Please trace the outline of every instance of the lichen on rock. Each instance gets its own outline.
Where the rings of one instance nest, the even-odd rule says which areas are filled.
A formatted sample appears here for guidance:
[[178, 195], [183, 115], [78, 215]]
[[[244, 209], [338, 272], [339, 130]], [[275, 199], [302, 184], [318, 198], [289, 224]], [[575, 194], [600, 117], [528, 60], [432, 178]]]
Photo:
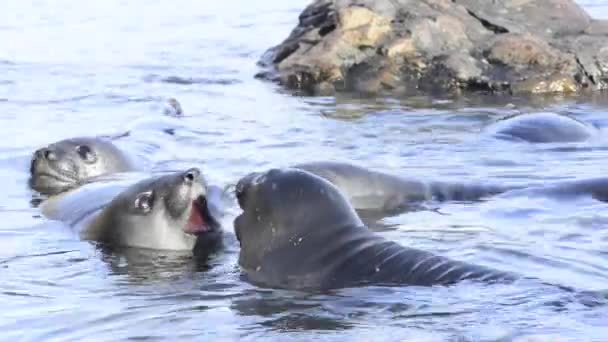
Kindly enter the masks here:
[[411, 90], [443, 93], [469, 91], [524, 93], [579, 92], [585, 90], [602, 90], [608, 88], [608, 25], [605, 21], [593, 20], [571, 0], [507, 0], [499, 2], [479, 0], [316, 0], [301, 13], [298, 24], [284, 42], [268, 50], [262, 57], [259, 65], [265, 68], [257, 77], [276, 81], [288, 88], [312, 94], [330, 94], [336, 91], [379, 92], [406, 92]]

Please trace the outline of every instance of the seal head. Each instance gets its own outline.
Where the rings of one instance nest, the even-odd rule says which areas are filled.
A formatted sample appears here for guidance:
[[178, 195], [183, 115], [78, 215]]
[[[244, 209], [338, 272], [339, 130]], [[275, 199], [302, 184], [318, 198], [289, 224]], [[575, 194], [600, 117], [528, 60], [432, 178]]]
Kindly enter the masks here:
[[130, 159], [110, 141], [101, 138], [83, 137], [62, 140], [35, 151], [31, 161], [29, 182], [32, 189], [47, 195], [53, 195], [73, 188], [81, 184], [87, 179], [111, 173], [131, 171], [135, 169]]
[[118, 246], [171, 250], [193, 250], [195, 246], [207, 248], [221, 243], [221, 229], [220, 225], [209, 209], [207, 186], [198, 168], [192, 168], [187, 170], [140, 181], [119, 194], [92, 221], [82, 233], [84, 238], [104, 242]]
[[300, 169], [272, 169], [264, 173], [251, 173], [238, 182], [235, 191], [239, 204], [243, 211], [234, 221], [235, 234], [241, 245], [239, 264], [246, 272], [253, 282], [263, 282], [288, 287], [307, 287], [322, 282], [323, 274], [330, 269], [321, 256], [324, 250], [336, 247], [332, 238], [341, 236], [345, 229], [361, 227], [361, 230], [367, 230], [342, 193], [329, 181]]

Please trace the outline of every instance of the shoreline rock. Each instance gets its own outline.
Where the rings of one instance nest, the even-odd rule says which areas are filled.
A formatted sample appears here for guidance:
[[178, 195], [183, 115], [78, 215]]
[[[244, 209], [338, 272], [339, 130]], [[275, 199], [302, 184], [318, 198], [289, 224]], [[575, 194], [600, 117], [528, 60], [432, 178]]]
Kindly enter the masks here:
[[258, 64], [265, 69], [255, 77], [276, 82], [287, 88], [315, 95], [328, 95], [336, 92], [393, 93], [425, 92], [442, 94], [468, 91], [516, 94], [529, 93], [575, 93], [608, 89], [608, 21], [593, 19], [572, 0], [507, 0], [499, 2], [483, 0], [316, 0], [300, 14], [298, 24], [283, 42], [265, 52]]

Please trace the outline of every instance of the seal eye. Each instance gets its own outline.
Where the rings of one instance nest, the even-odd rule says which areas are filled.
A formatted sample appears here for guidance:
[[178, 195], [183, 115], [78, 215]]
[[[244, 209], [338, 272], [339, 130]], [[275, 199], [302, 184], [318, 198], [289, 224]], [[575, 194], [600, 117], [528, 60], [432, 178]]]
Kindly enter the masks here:
[[145, 213], [149, 212], [152, 209], [153, 201], [152, 193], [148, 192], [138, 195], [134, 202], [135, 208]]
[[90, 147], [86, 145], [80, 145], [76, 147], [76, 151], [82, 159], [86, 161], [87, 162], [92, 163], [96, 161], [97, 160], [96, 156]]

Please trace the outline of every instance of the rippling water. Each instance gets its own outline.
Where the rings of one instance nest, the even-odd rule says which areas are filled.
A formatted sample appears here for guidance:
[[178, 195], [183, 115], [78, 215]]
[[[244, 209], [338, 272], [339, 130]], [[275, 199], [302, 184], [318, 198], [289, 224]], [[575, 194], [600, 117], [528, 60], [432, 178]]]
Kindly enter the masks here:
[[[335, 159], [418, 178], [516, 183], [554, 179], [606, 176], [608, 140], [558, 145], [529, 145], [483, 140], [480, 128], [501, 115], [542, 108], [566, 113], [608, 127], [607, 100], [601, 96], [586, 99], [561, 97], [526, 99], [445, 98], [363, 99], [346, 96], [310, 98], [289, 96], [274, 85], [254, 80], [258, 55], [287, 36], [308, 1], [100, 1], [90, 2], [25, 0], [7, 2], [0, 13], [0, 168], [4, 184], [0, 202], [0, 304], [0, 340], [44, 341], [146, 339], [173, 340], [240, 339], [390, 341], [480, 340], [502, 341], [539, 335], [547, 340], [600, 341], [608, 340], [608, 310], [605, 305], [593, 305], [593, 295], [522, 285], [458, 285], [446, 288], [361, 288], [320, 295], [257, 288], [240, 280], [231, 221], [238, 209], [231, 207], [224, 223], [227, 232], [228, 248], [205, 268], [180, 255], [135, 251], [119, 256], [105, 253], [74, 237], [68, 228], [41, 218], [27, 187], [28, 162], [32, 150], [50, 142], [77, 135], [115, 134], [133, 127], [135, 134], [122, 140], [121, 146], [141, 156], [155, 171], [200, 165], [211, 182], [227, 187], [248, 171], [303, 161]], [[383, 235], [409, 245], [583, 290], [604, 291], [608, 288], [608, 218], [605, 204], [588, 199], [505, 198], [474, 204], [446, 204], [435, 210], [413, 212], [382, 220], [378, 228]], [[168, 96], [179, 98], [187, 117], [161, 121], [162, 104]], [[583, 1], [583, 5], [596, 17], [608, 18], [608, 1]], [[162, 134], [157, 128], [163, 125], [175, 126], [175, 135]]]

